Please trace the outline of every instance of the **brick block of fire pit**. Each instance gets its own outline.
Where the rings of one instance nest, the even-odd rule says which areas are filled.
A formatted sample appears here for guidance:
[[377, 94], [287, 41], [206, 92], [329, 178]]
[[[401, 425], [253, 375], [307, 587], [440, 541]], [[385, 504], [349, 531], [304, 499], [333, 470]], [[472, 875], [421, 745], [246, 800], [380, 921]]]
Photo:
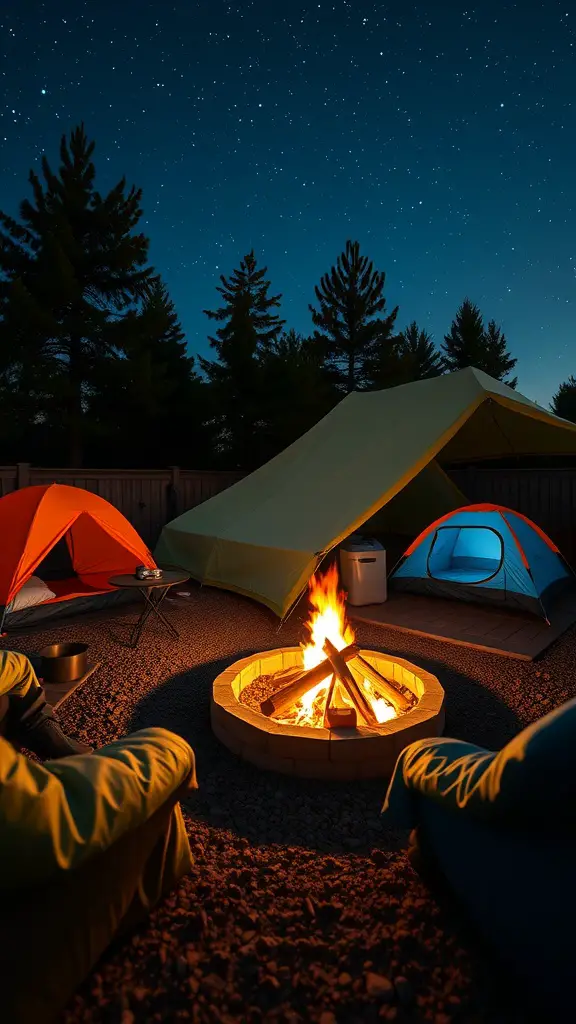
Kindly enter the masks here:
[[241, 757], [244, 755], [244, 750], [245, 744], [238, 739], [233, 732], [229, 731], [221, 725], [217, 718], [212, 716], [211, 722], [213, 731], [215, 735], [223, 745], [227, 747], [231, 752]]
[[372, 651], [360, 651], [362, 657], [387, 679], [395, 681], [416, 697], [416, 703], [408, 710], [373, 727], [359, 726], [353, 729], [330, 729], [284, 725], [242, 704], [239, 699], [243, 689], [260, 676], [303, 665], [301, 648], [283, 648], [242, 659], [218, 676], [213, 685], [211, 716], [214, 733], [232, 752], [261, 768], [304, 777], [341, 780], [361, 778], [390, 777], [399, 754], [413, 739], [440, 735], [444, 724], [444, 690], [436, 677], [409, 662]]
[[269, 728], [268, 737], [268, 749], [271, 754], [276, 756], [310, 760], [329, 760], [329, 747], [330, 731], [323, 728], [316, 728], [305, 726], [285, 726], [270, 719], [266, 719]]
[[211, 723], [217, 722], [224, 728], [226, 732], [234, 737], [236, 742], [246, 746], [264, 751], [268, 750], [268, 734], [260, 728], [254, 713], [238, 703], [236, 708], [232, 709], [228, 707], [216, 707], [211, 709]]
[[391, 722], [386, 722], [377, 728], [367, 727], [357, 727], [353, 729], [334, 730], [330, 737], [330, 760], [334, 762], [352, 762], [359, 761], [369, 758], [381, 758], [383, 753], [384, 745], [383, 741], [386, 737], [386, 750], [390, 751], [395, 759], [398, 746], [394, 730], [390, 729]]

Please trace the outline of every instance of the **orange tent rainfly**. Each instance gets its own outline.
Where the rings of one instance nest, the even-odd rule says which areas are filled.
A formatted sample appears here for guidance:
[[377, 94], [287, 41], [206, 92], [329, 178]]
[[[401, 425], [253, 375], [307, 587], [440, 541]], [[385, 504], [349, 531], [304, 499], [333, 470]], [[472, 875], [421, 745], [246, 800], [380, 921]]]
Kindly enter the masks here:
[[0, 607], [5, 615], [7, 607], [36, 573], [42, 579], [42, 565], [56, 546], [65, 543], [67, 550], [68, 578], [51, 578], [49, 584], [53, 596], [45, 604], [115, 591], [108, 581], [111, 575], [133, 573], [138, 565], [155, 566], [153, 556], [129, 521], [111, 504], [96, 494], [77, 487], [53, 483], [19, 489], [0, 499], [0, 534], [2, 541], [0, 552]]

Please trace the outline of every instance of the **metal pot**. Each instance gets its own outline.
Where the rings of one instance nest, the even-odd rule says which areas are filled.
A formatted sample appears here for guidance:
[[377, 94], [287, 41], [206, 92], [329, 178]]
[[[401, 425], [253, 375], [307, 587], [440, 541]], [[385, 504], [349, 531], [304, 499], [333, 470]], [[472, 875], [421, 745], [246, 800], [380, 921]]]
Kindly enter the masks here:
[[63, 683], [74, 682], [82, 677], [87, 670], [87, 659], [88, 645], [83, 643], [61, 643], [47, 646], [39, 652], [41, 659], [41, 676], [46, 683]]

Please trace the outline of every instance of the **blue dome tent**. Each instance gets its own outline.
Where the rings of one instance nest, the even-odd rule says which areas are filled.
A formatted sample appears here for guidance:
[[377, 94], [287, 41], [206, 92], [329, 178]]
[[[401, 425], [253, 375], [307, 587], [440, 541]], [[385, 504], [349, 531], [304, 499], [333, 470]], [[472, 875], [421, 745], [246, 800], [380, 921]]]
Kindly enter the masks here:
[[472, 602], [497, 604], [532, 612], [548, 620], [547, 609], [559, 594], [576, 583], [576, 578], [555, 544], [536, 524], [518, 512], [492, 504], [478, 504], [459, 509], [439, 519], [426, 528], [409, 547], [391, 575], [390, 582], [391, 589]]

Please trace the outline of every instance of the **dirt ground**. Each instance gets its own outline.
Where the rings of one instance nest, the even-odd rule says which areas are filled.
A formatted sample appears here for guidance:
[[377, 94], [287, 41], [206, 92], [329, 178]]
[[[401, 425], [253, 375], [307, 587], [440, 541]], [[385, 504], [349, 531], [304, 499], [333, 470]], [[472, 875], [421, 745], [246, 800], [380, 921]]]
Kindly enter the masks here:
[[[175, 1021], [349, 1024], [386, 1020], [504, 1024], [528, 1019], [515, 994], [501, 990], [501, 978], [457, 914], [437, 901], [409, 865], [406, 855], [407, 834], [391, 830], [380, 814], [385, 782], [325, 783], [264, 773], [232, 756], [211, 734], [209, 715], [210, 689], [215, 676], [238, 657], [305, 639], [298, 612], [279, 630], [278, 622], [265, 608], [223, 592], [193, 587], [190, 596], [163, 605], [180, 632], [180, 641], [172, 641], [158, 625], [149, 627], [137, 652], [122, 646], [136, 611], [124, 608], [116, 619], [82, 619], [13, 641], [12, 647], [31, 653], [50, 641], [81, 640], [90, 643], [90, 658], [103, 661], [100, 670], [61, 706], [60, 719], [71, 734], [98, 746], [143, 726], [160, 725], [185, 736], [196, 752], [200, 788], [184, 809], [196, 865], [191, 873], [131, 940], [108, 951], [68, 1006], [62, 1023]], [[576, 695], [576, 632], [565, 635], [539, 663], [531, 664], [357, 625], [356, 632], [361, 645], [402, 655], [438, 675], [447, 693], [446, 733], [494, 749], [506, 743], [519, 729]]]

